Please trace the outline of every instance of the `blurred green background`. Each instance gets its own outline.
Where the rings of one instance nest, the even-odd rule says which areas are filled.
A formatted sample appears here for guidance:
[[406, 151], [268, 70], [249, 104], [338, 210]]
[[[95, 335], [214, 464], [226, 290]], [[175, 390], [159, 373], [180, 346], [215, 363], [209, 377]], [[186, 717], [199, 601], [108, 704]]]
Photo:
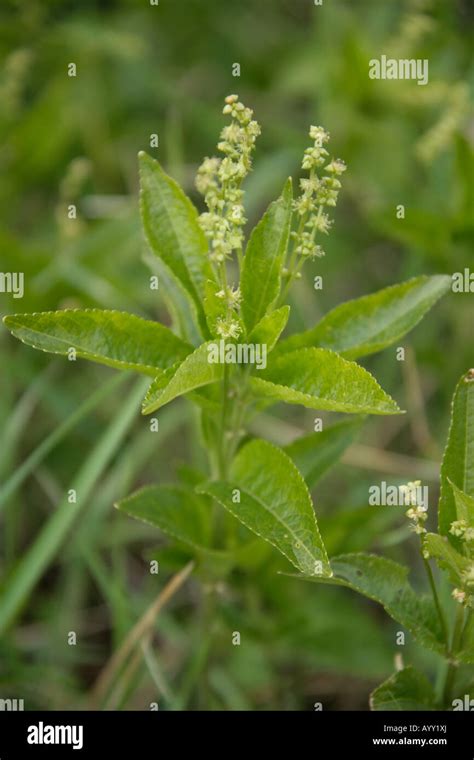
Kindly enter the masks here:
[[[308, 327], [336, 304], [422, 273], [452, 273], [472, 264], [473, 216], [472, 7], [467, 0], [324, 0], [322, 7], [309, 0], [161, 0], [156, 7], [143, 0], [28, 0], [3, 0], [0, 21], [0, 259], [2, 272], [25, 272], [25, 298], [0, 293], [0, 314], [90, 306], [126, 310], [170, 323], [162, 296], [150, 289], [138, 216], [136, 153], [144, 148], [160, 161], [200, 205], [192, 181], [202, 157], [213, 153], [222, 124], [222, 101], [232, 91], [253, 109], [262, 128], [253, 171], [246, 185], [249, 222], [253, 225], [290, 173], [297, 178], [310, 124], [321, 124], [331, 132], [331, 151], [349, 164], [324, 259], [310, 263], [293, 293], [291, 328]], [[0, 646], [0, 696], [24, 698], [26, 710], [88, 707], [91, 690], [105, 663], [186, 556], [168, 548], [163, 536], [113, 511], [112, 503], [142, 483], [171, 480], [177, 467], [202, 463], [203, 453], [191, 404], [181, 399], [160, 413], [160, 433], [150, 434], [148, 418], [141, 418], [133, 378], [110, 390], [112, 370], [45, 356], [18, 343], [1, 329], [0, 556], [1, 589], [18, 588], [14, 620], [2, 634]], [[328, 709], [367, 709], [370, 689], [392, 672], [395, 653], [424, 665], [434, 675], [437, 662], [411, 644], [395, 646], [395, 627], [381, 610], [343, 590], [320, 589], [277, 574], [290, 568], [263, 543], [253, 558], [221, 582], [212, 630], [204, 631], [200, 618], [206, 590], [192, 578], [160, 615], [154, 640], [118, 680], [108, 708], [145, 709], [155, 700], [162, 709], [310, 709], [319, 701]], [[359, 439], [314, 490], [316, 508], [329, 553], [369, 549], [411, 563], [415, 585], [423, 582], [414, 541], [408, 537], [398, 512], [367, 507], [368, 485], [379, 482], [401, 483], [419, 477], [430, 486], [431, 506], [436, 507], [439, 463], [447, 431], [450, 399], [459, 375], [473, 364], [473, 294], [449, 294], [405, 340], [406, 361], [398, 362], [392, 347], [365, 364], [408, 413], [400, 418], [368, 421]], [[429, 59], [429, 83], [369, 80], [368, 60], [382, 56]], [[313, 428], [314, 412], [277, 409], [256, 421], [255, 432], [282, 444]], [[23, 472], [18, 469], [45, 439], [67, 423], [55, 446]], [[78, 502], [64, 519], [64, 499], [79, 477]], [[158, 557], [159, 576], [148, 573], [149, 559]], [[323, 291], [312, 289], [314, 275], [323, 275]], [[67, 219], [68, 205], [76, 204], [78, 219]], [[241, 646], [231, 646], [232, 631], [241, 632]], [[405, 219], [396, 219], [396, 205], [405, 205]], [[159, 148], [149, 148], [151, 134], [158, 134]], [[67, 76], [70, 62], [77, 64], [77, 77]], [[77, 632], [77, 646], [67, 644], [70, 631]], [[241, 77], [232, 77], [232, 64], [240, 63]]]

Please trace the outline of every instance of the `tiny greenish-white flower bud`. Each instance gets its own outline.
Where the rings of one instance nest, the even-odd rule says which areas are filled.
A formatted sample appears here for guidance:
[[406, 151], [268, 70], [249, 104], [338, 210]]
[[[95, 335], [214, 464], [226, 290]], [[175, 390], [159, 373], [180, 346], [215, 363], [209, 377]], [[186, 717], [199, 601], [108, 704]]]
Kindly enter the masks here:
[[407, 505], [412, 505], [416, 506], [418, 498], [418, 490], [421, 485], [421, 481], [417, 480], [417, 481], [407, 483], [399, 486], [399, 492], [403, 499], [403, 503]]
[[302, 191], [306, 194], [311, 195], [317, 192], [320, 182], [316, 177], [312, 177], [308, 178], [300, 178], [300, 187]]
[[302, 216], [314, 210], [315, 208], [315, 203], [312, 197], [305, 194], [303, 194], [296, 199], [293, 203], [293, 207], [296, 212], [301, 216]]
[[464, 540], [469, 543], [474, 541], [474, 527], [467, 527], [464, 534]]
[[458, 603], [464, 604], [466, 600], [466, 592], [460, 589], [456, 588], [454, 588], [451, 595]]
[[340, 176], [345, 172], [347, 168], [345, 162], [340, 159], [333, 159], [330, 163], [326, 165], [325, 170], [328, 173], [335, 174], [333, 175]]
[[328, 155], [329, 155], [327, 150], [323, 148], [315, 147], [305, 149], [302, 165], [303, 170], [311, 170], [323, 166]]
[[242, 298], [240, 288], [236, 288], [230, 287], [227, 292], [227, 299], [230, 307], [235, 308], [239, 308]]
[[240, 288], [228, 287], [226, 290], [222, 289], [216, 293], [216, 297], [223, 300], [225, 299], [230, 308], [239, 308], [241, 300], [241, 295]]
[[462, 520], [452, 522], [450, 527], [449, 532], [453, 535], [460, 538], [464, 536], [467, 526], [466, 521]]
[[421, 535], [427, 532], [425, 528], [419, 523], [411, 523], [410, 528], [415, 534], [420, 535]]
[[238, 204], [232, 205], [230, 214], [229, 218], [232, 223], [240, 226], [245, 224], [247, 220], [244, 215], [244, 209], [242, 205]]
[[471, 562], [465, 570], [461, 574], [461, 579], [466, 586], [470, 587], [474, 587], [474, 562]]
[[409, 509], [405, 513], [408, 518], [412, 520], [425, 522], [427, 518], [427, 514], [425, 510], [421, 507], [416, 506]]
[[318, 145], [322, 145], [326, 143], [330, 140], [330, 135], [323, 127], [319, 126], [315, 126], [311, 125], [310, 127], [309, 134], [310, 138], [314, 140]]

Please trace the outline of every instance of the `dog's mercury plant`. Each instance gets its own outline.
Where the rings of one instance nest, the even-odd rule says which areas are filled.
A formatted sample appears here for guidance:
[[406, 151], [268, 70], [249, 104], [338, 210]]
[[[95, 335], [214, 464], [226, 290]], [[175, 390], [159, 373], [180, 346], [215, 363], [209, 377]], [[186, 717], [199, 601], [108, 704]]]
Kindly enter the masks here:
[[[208, 457], [207, 471], [183, 474], [181, 481], [147, 486], [118, 503], [118, 509], [165, 532], [181, 551], [194, 558], [197, 571], [211, 586], [244, 562], [261, 538], [276, 548], [297, 571], [297, 578], [349, 587], [378, 602], [419, 643], [448, 661], [443, 694], [435, 692], [423, 674], [408, 665], [372, 694], [373, 709], [446, 706], [466, 687], [464, 669], [474, 662], [474, 626], [472, 620], [474, 588], [474, 371], [460, 381], [454, 398], [451, 428], [441, 472], [442, 487], [439, 508], [439, 533], [427, 532], [428, 515], [413, 498], [419, 483], [406, 486], [407, 516], [419, 535], [430, 584], [430, 596], [417, 593], [407, 581], [408, 569], [379, 555], [355, 554], [329, 558], [320, 533], [310, 493], [323, 468], [317, 465], [325, 451], [322, 434], [314, 431], [284, 448], [251, 436], [249, 424], [261, 411], [281, 402], [313, 409], [357, 415], [350, 430], [340, 423], [332, 427], [341, 454], [365, 415], [391, 415], [401, 413], [397, 404], [356, 360], [397, 343], [451, 286], [450, 276], [421, 276], [335, 307], [310, 329], [281, 338], [291, 312], [285, 298], [306, 260], [322, 257], [321, 236], [329, 232], [346, 164], [329, 156], [327, 131], [321, 126], [310, 127], [311, 146], [304, 153], [299, 193], [295, 199], [290, 178], [246, 240], [243, 182], [251, 169], [253, 152], [260, 129], [251, 111], [232, 94], [225, 101], [224, 115], [230, 119], [221, 132], [218, 148], [221, 158], [206, 158], [197, 172], [196, 186], [206, 205], [200, 215], [175, 181], [149, 156], [140, 152], [141, 216], [150, 261], [171, 312], [172, 328], [120, 311], [79, 309], [7, 316], [4, 323], [16, 337], [39, 350], [90, 360], [148, 376], [151, 380], [143, 402], [143, 414], [153, 413], [182, 395], [198, 408], [201, 440]], [[451, 611], [444, 598], [444, 608], [430, 567], [434, 559], [453, 585], [451, 605], [458, 610], [454, 626], [450, 625]], [[256, 365], [255, 356], [266, 357]]]

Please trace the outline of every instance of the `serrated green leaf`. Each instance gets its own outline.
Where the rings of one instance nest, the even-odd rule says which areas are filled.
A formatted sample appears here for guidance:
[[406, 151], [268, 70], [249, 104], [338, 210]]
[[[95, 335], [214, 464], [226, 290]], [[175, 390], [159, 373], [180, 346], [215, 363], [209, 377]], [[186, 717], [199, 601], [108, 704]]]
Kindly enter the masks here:
[[143, 402], [142, 414], [148, 414], [155, 411], [173, 399], [201, 387], [219, 380], [223, 377], [223, 364], [209, 362], [209, 347], [215, 345], [212, 341], [203, 344], [192, 353], [188, 355], [184, 361], [175, 365], [157, 377], [150, 386]]
[[432, 686], [424, 674], [413, 667], [409, 666], [395, 673], [372, 692], [370, 699], [371, 710], [378, 711], [435, 710], [435, 694]]
[[299, 404], [309, 408], [350, 413], [375, 414], [398, 414], [400, 410], [395, 401], [384, 392], [370, 373], [355, 363], [342, 358], [337, 354], [326, 349], [306, 348], [283, 355], [271, 360], [267, 369], [260, 372], [259, 376], [251, 379], [252, 388], [256, 394], [292, 404]]
[[257, 344], [266, 345], [267, 349], [267, 354], [272, 351], [288, 321], [290, 310], [290, 306], [285, 306], [268, 313], [260, 320], [253, 330], [249, 337], [249, 341]]
[[381, 604], [389, 615], [396, 621], [404, 626], [423, 646], [444, 655], [445, 647], [443, 633], [435, 607], [431, 597], [415, 593], [408, 580], [408, 568], [381, 556], [360, 553], [341, 555], [331, 559], [331, 566], [334, 574], [333, 578], [296, 576], [303, 580], [328, 583], [347, 587]]
[[192, 351], [192, 347], [179, 338], [167, 328], [156, 322], [146, 320], [134, 315], [123, 312], [93, 309], [75, 310], [9, 315], [4, 318], [4, 322], [13, 335], [25, 343], [37, 349], [56, 354], [67, 355], [71, 348], [75, 349], [77, 356], [123, 370], [131, 369], [144, 374], [154, 376], [183, 359]]
[[292, 212], [292, 184], [289, 178], [279, 199], [271, 204], [251, 234], [244, 257], [241, 279], [242, 311], [244, 322], [249, 333], [260, 320], [275, 301], [279, 294], [281, 271], [285, 258], [289, 236]]
[[426, 533], [423, 538], [423, 546], [428, 552], [430, 556], [435, 558], [442, 569], [446, 570], [452, 583], [457, 586], [461, 584], [461, 574], [468, 569], [470, 562], [468, 558], [460, 554], [448, 541], [445, 537], [432, 533]]
[[450, 484], [453, 492], [456, 508], [456, 519], [465, 521], [468, 526], [474, 527], [474, 497], [468, 495], [458, 488], [450, 480]]
[[438, 514], [438, 530], [443, 535], [447, 535], [450, 541], [454, 546], [458, 545], [457, 541], [449, 532], [451, 523], [456, 520], [456, 503], [451, 483], [470, 497], [474, 497], [474, 371], [470, 371], [460, 379], [454, 394], [451, 411], [451, 420], [447, 443], [441, 468], [441, 485]]
[[196, 548], [208, 548], [210, 544], [210, 516], [207, 504], [193, 492], [183, 487], [172, 485], [151, 485], [143, 488], [115, 504], [117, 509], [133, 517], [157, 528], [174, 538]]
[[329, 468], [336, 464], [341, 455], [352, 442], [361, 428], [364, 421], [364, 417], [344, 420], [326, 428], [319, 432], [311, 433], [296, 440], [284, 448], [285, 452], [289, 455], [303, 476], [309, 488], [312, 489], [316, 483]]
[[212, 271], [208, 255], [208, 246], [206, 238], [198, 222], [198, 214], [196, 209], [176, 182], [165, 173], [158, 162], [142, 151], [139, 155], [140, 177], [140, 206], [143, 225], [150, 250], [164, 262], [191, 295], [195, 303], [200, 324], [206, 334], [206, 324], [202, 304], [205, 280], [213, 279]]
[[278, 348], [279, 354], [300, 348], [313, 346], [331, 349], [347, 358], [353, 359], [382, 350], [396, 341], [413, 328], [440, 297], [451, 288], [451, 280], [450, 276], [438, 275], [433, 277], [423, 276], [384, 289], [375, 293], [341, 304], [327, 314], [314, 328], [293, 336], [282, 342]]
[[[279, 448], [263, 440], [253, 440], [239, 451], [232, 465], [228, 482], [217, 481], [199, 485], [198, 491], [213, 497], [248, 528], [278, 549], [293, 565], [306, 574], [331, 575], [331, 570], [326, 551], [320, 535], [310, 495], [303, 478], [290, 458]], [[235, 501], [238, 492], [241, 501]]]

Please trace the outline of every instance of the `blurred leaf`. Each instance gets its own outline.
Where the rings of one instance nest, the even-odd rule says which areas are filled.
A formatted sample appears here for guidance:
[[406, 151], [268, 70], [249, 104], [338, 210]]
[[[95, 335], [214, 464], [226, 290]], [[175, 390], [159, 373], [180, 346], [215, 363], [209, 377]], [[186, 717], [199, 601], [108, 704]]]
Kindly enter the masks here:
[[336, 351], [350, 360], [382, 350], [396, 341], [413, 328], [440, 297], [451, 288], [451, 280], [450, 276], [439, 275], [431, 277], [423, 276], [412, 279], [404, 283], [391, 286], [375, 293], [339, 305], [331, 311], [312, 329], [290, 337], [280, 344], [278, 352], [288, 352], [300, 347], [318, 346]]
[[[474, 664], [474, 615], [471, 610], [467, 619], [464, 630], [461, 643], [461, 649], [456, 654], [457, 659], [458, 659], [465, 663]], [[472, 685], [474, 691], [474, 681]]]
[[35, 448], [22, 462], [0, 487], [0, 513], [9, 498], [19, 487], [24, 480], [33, 471], [70, 431], [86, 416], [95, 408], [101, 404], [107, 397], [127, 379], [125, 375], [115, 375], [101, 385], [80, 405]]
[[115, 504], [118, 509], [133, 517], [159, 529], [174, 538], [198, 549], [208, 547], [210, 542], [210, 516], [207, 504], [193, 492], [183, 487], [171, 485], [151, 485], [143, 488]]
[[309, 489], [313, 488], [316, 483], [329, 468], [336, 464], [341, 455], [352, 442], [361, 428], [364, 421], [364, 417], [359, 418], [343, 420], [318, 432], [311, 433], [296, 440], [284, 448], [285, 452], [289, 455], [305, 479]]
[[470, 497], [474, 497], [474, 372], [471, 370], [460, 379], [456, 388], [452, 403], [451, 420], [447, 443], [441, 467], [441, 487], [438, 514], [438, 528], [440, 533], [447, 536], [451, 543], [456, 547], [458, 543], [449, 531], [452, 522], [456, 520], [457, 508], [451, 483]]
[[259, 377], [252, 377], [251, 384], [256, 394], [291, 404], [299, 404], [309, 408], [350, 413], [379, 414], [398, 414], [400, 410], [395, 401], [382, 390], [375, 379], [363, 368], [326, 349], [306, 348], [290, 352], [270, 361], [268, 368], [260, 372]]
[[241, 279], [242, 307], [243, 319], [249, 333], [269, 309], [279, 295], [281, 271], [284, 263], [288, 243], [292, 212], [292, 184], [289, 178], [279, 199], [271, 204], [258, 224], [254, 229], [249, 240], [244, 257]]
[[175, 365], [164, 372], [155, 379], [150, 386], [143, 403], [143, 414], [148, 414], [155, 411], [177, 397], [208, 384], [222, 379], [224, 368], [222, 363], [209, 363], [209, 353], [208, 348], [212, 343], [204, 343], [192, 353], [181, 363]]
[[166, 305], [172, 318], [175, 331], [185, 340], [194, 346], [198, 346], [202, 341], [202, 334], [199, 329], [196, 305], [192, 297], [179, 280], [160, 258], [154, 256], [148, 249], [143, 258], [151, 270], [159, 277], [159, 292], [163, 294]]
[[331, 575], [328, 558], [320, 535], [311, 499], [304, 480], [290, 458], [279, 448], [263, 440], [253, 440], [241, 449], [233, 462], [228, 482], [217, 481], [199, 485], [198, 491], [213, 497], [248, 528], [276, 547], [296, 567], [308, 575], [318, 574]]
[[370, 699], [371, 709], [377, 711], [386, 711], [435, 710], [435, 697], [433, 689], [427, 678], [420, 672], [410, 665], [394, 674], [372, 692]]
[[115, 416], [95, 444], [70, 486], [77, 494], [76, 502], [71, 503], [66, 496], [54, 511], [17, 565], [13, 573], [2, 586], [2, 593], [0, 597], [0, 631], [3, 632], [13, 621], [15, 616], [27, 599], [31, 591], [58, 551], [81, 510], [87, 502], [99, 478], [107, 466], [111, 458], [120, 446], [136, 414], [138, 405], [144, 391], [144, 382], [141, 378], [121, 405]]
[[154, 377], [160, 370], [164, 370], [189, 354], [192, 348], [163, 325], [123, 312], [93, 309], [81, 310], [77, 309], [29, 314], [18, 314], [6, 316], [3, 321], [13, 335], [25, 343], [39, 350], [67, 356], [70, 349], [74, 348], [78, 357], [83, 358], [123, 370], [131, 369]]
[[408, 581], [408, 568], [381, 556], [360, 553], [343, 555], [330, 559], [334, 574], [333, 578], [299, 577], [303, 580], [327, 583], [344, 586], [358, 592], [382, 605], [387, 613], [411, 632], [414, 638], [427, 648], [442, 654], [446, 651], [442, 632], [436, 610], [431, 597], [416, 594]]

